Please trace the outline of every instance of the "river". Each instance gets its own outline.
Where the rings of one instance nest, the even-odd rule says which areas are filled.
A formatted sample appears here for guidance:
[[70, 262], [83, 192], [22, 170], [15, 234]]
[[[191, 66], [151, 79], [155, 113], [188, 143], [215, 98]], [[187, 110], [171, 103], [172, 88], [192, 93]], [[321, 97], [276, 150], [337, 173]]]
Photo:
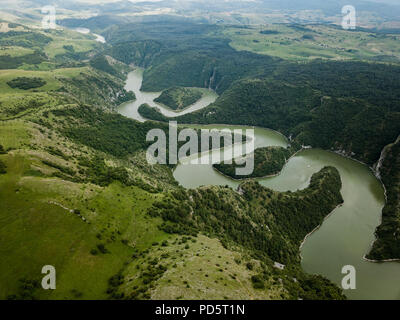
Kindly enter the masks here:
[[[371, 263], [362, 258], [368, 251], [373, 240], [375, 228], [380, 224], [381, 212], [385, 200], [383, 187], [366, 165], [331, 152], [318, 149], [306, 149], [291, 158], [279, 176], [258, 179], [260, 184], [278, 191], [293, 191], [307, 187], [313, 173], [328, 165], [335, 167], [339, 170], [343, 185], [341, 191], [344, 201], [343, 206], [335, 209], [319, 228], [308, 237], [301, 248], [302, 266], [306, 272], [319, 274], [323, 275], [340, 286], [344, 276], [341, 272], [343, 266], [348, 265], [354, 266], [356, 270], [356, 290], [344, 290], [347, 297], [351, 299], [400, 299], [400, 262]], [[180, 112], [175, 112], [152, 101], [161, 94], [140, 92], [143, 70], [137, 69], [129, 74], [125, 88], [134, 92], [138, 100], [123, 104], [119, 109], [121, 114], [142, 121], [146, 120], [138, 114], [137, 109], [143, 103], [147, 103], [152, 106], [157, 106], [164, 115], [168, 116], [185, 114], [203, 108], [216, 99], [216, 94], [207, 90], [205, 96], [194, 105]], [[209, 165], [179, 164], [174, 172], [175, 179], [183, 186], [187, 188], [193, 188], [203, 185], [228, 185], [234, 188], [240, 183], [230, 179], [218, 173]], [[282, 135], [272, 130], [260, 128], [255, 128], [255, 147], [271, 146], [287, 146], [287, 139]], [[213, 125], [211, 126], [190, 126], [200, 128], [251, 128], [241, 126]]]
[[157, 107], [163, 115], [170, 117], [187, 114], [203, 108], [207, 106], [216, 100], [217, 95], [214, 91], [206, 89], [201, 89], [203, 94], [202, 98], [195, 103], [180, 111], [175, 111], [167, 107], [153, 101], [160, 96], [161, 92], [143, 92], [139, 90], [142, 84], [143, 70], [139, 68], [134, 71], [129, 73], [125, 87], [126, 90], [129, 90], [134, 92], [136, 96], [136, 101], [122, 104], [119, 108], [120, 113], [128, 117], [141, 121], [146, 121], [138, 112], [138, 108], [143, 104], [146, 103], [152, 107]]
[[[104, 37], [100, 35], [93, 33], [92, 34], [96, 37], [95, 41], [105, 44], [103, 43], [106, 43], [106, 41]], [[84, 28], [77, 28], [74, 30], [82, 34], [90, 34], [90, 29]]]

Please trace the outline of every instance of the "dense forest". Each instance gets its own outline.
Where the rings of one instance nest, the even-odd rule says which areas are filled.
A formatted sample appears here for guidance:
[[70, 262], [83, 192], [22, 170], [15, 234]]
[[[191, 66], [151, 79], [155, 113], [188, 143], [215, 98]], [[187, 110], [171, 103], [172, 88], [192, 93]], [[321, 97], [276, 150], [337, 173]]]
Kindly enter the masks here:
[[150, 106], [147, 104], [143, 104], [139, 106], [138, 110], [139, 114], [145, 118], [145, 119], [149, 119], [162, 122], [167, 122], [171, 119], [165, 116], [156, 108], [154, 108]]
[[215, 89], [218, 94], [224, 92], [234, 81], [244, 77], [253, 76], [267, 72], [272, 72], [281, 59], [258, 55], [253, 53], [236, 51], [229, 44], [229, 39], [210, 37], [209, 33], [218, 29], [216, 25], [194, 23], [186, 20], [178, 19], [173, 19], [169, 21], [160, 21], [156, 25], [151, 21], [143, 21], [139, 24], [122, 23], [113, 28], [104, 31], [105, 38], [113, 45], [105, 53], [127, 64], [134, 64], [146, 68], [142, 87], [143, 91], [161, 91], [175, 86], [188, 87], [199, 87]]
[[94, 68], [105, 72], [117, 77], [124, 79], [124, 76], [119, 73], [116, 69], [112, 67], [105, 56], [101, 55], [97, 56], [90, 60], [90, 65]]
[[278, 174], [286, 163], [292, 154], [291, 150], [281, 147], [267, 147], [263, 148], [257, 148], [254, 153], [247, 156], [254, 157], [254, 170], [252, 174], [245, 177], [236, 175], [236, 168], [240, 165], [237, 165], [233, 159], [233, 164], [227, 164], [223, 162], [219, 164], [214, 164], [213, 167], [217, 170], [223, 174], [235, 179], [250, 178], [266, 177], [266, 176]]
[[27, 90], [41, 87], [45, 85], [46, 81], [40, 78], [35, 77], [31, 78], [25, 77], [18, 77], [6, 83], [12, 88], [16, 88], [24, 90]]
[[[72, 139], [103, 152], [105, 152], [117, 157], [124, 157], [137, 151], [146, 149], [150, 144], [146, 141], [146, 135], [148, 131], [154, 128], [158, 128], [161, 126], [150, 122], [142, 124], [115, 113], [106, 112], [101, 109], [95, 109], [88, 106], [82, 106], [78, 108], [74, 108], [55, 110], [51, 112], [58, 117], [64, 117], [68, 125], [61, 129], [66, 136]], [[169, 129], [164, 125], [165, 133]]]
[[[275, 80], [263, 79], [248, 79], [235, 82], [215, 103], [202, 110], [179, 117], [178, 121], [186, 123], [221, 123], [255, 125], [274, 129], [292, 137], [301, 144], [341, 151], [371, 165], [377, 161], [383, 147], [396, 139], [400, 130], [399, 95], [400, 84], [398, 80], [399, 68], [351, 62], [329, 63], [321, 64], [317, 62], [304, 65], [291, 66], [288, 71], [286, 67], [274, 76]], [[143, 115], [151, 116], [150, 111], [143, 108]], [[329, 83], [339, 83], [343, 88], [329, 85]], [[156, 120], [163, 120], [160, 116]]]

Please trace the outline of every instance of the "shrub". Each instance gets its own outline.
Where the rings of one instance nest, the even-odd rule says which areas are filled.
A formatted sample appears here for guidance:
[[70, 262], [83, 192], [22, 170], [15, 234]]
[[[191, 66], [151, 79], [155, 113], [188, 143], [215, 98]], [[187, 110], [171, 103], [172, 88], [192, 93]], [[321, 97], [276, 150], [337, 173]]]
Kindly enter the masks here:
[[16, 88], [24, 90], [28, 90], [34, 88], [38, 88], [44, 86], [46, 83], [46, 81], [40, 78], [34, 77], [30, 78], [26, 77], [19, 77], [7, 82], [8, 85], [12, 88]]
[[100, 252], [104, 254], [109, 253], [109, 252], [106, 248], [104, 244], [99, 244], [98, 243], [97, 248]]
[[6, 166], [4, 162], [0, 160], [0, 174], [3, 174], [7, 173], [6, 168]]
[[256, 289], [264, 289], [265, 287], [263, 280], [261, 279], [262, 278], [256, 275], [253, 275], [251, 278], [252, 284], [253, 282], [253, 287]]

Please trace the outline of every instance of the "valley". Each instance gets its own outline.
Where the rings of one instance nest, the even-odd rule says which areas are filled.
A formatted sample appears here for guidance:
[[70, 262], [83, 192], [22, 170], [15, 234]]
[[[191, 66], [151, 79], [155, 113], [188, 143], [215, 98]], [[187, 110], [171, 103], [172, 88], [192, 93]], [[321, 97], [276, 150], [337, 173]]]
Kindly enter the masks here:
[[[275, 9], [282, 5], [273, 0], [256, 4], [215, 2], [207, 13], [195, 1], [185, 5], [169, 1], [142, 3], [119, 1], [98, 4], [77, 0], [57, 3], [57, 29], [40, 28], [40, 5], [32, 0], [0, 9], [0, 300], [192, 300], [285, 300], [400, 299], [399, 287], [395, 279], [400, 279], [399, 248], [399, 208], [400, 56], [395, 4], [360, 3], [360, 27], [351, 31], [341, 30], [337, 8], [330, 2], [316, 9], [314, 2], [296, 3], [291, 11]], [[151, 144], [146, 137], [151, 130], [162, 130], [169, 139], [168, 121], [178, 121], [178, 133], [185, 129], [254, 129], [255, 139], [242, 147], [254, 144], [255, 171], [245, 179], [235, 174], [236, 165], [192, 164], [197, 154], [169, 164], [151, 164], [145, 154]], [[57, 290], [43, 290], [40, 284], [42, 265], [53, 265], [57, 270]], [[345, 291], [341, 286], [343, 266], [352, 265], [357, 271], [357, 289]], [[206, 150], [199, 157], [206, 160], [214, 152], [232, 151], [235, 146], [224, 142], [220, 150]], [[166, 154], [172, 141], [167, 139]], [[379, 17], [370, 13], [378, 9]]]
[[[358, 273], [358, 280], [360, 284], [357, 289], [348, 293], [350, 298], [359, 299], [400, 299], [397, 283], [391, 280], [400, 276], [400, 268], [397, 262], [378, 264], [364, 260], [364, 256], [369, 252], [371, 244], [374, 240], [374, 232], [380, 221], [381, 211], [385, 201], [381, 183], [373, 174], [372, 170], [365, 165], [331, 152], [315, 149], [305, 149], [290, 159], [278, 176], [255, 179], [262, 185], [278, 191], [297, 190], [306, 188], [313, 173], [318, 171], [325, 166], [333, 166], [339, 170], [343, 185], [341, 192], [345, 203], [334, 210], [327, 220], [323, 222], [322, 226], [308, 237], [301, 250], [303, 268], [310, 273], [321, 273], [339, 285], [342, 278], [341, 267], [348, 264], [356, 266]], [[206, 185], [229, 186], [236, 189], [240, 183], [222, 175], [212, 169], [212, 165], [204, 165], [190, 164], [189, 159], [180, 163], [174, 171], [174, 177], [183, 187], [191, 189]], [[287, 147], [287, 139], [274, 131], [256, 128], [255, 149], [270, 146]], [[243, 126], [215, 125], [200, 126], [195, 124], [194, 128], [214, 128], [218, 129], [229, 128], [244, 128]], [[369, 274], [377, 274], [382, 275], [371, 278]], [[132, 110], [129, 114], [136, 114]], [[201, 156], [208, 157], [208, 153]], [[128, 82], [127, 87], [132, 88]], [[136, 90], [135, 95], [140, 96]]]
[[[307, 276], [300, 268], [296, 244], [290, 244], [291, 251], [283, 255], [292, 263], [285, 271], [274, 270], [272, 259], [256, 253], [253, 248], [246, 250], [234, 239], [223, 245], [214, 232], [197, 227], [182, 232], [155, 213], [153, 205], [186, 192], [177, 186], [170, 168], [159, 165], [151, 166], [146, 162], [144, 134], [150, 129], [161, 125], [148, 122], [142, 124], [116, 114], [114, 110], [122, 101], [116, 98], [123, 93], [132, 101], [142, 103], [140, 92], [130, 92], [123, 88], [118, 77], [91, 66], [68, 69], [69, 78], [60, 77], [56, 87], [23, 90], [8, 86], [9, 78], [3, 84], [9, 88], [2, 95], [3, 106], [9, 106], [0, 125], [2, 151], [1, 160], [5, 168], [0, 177], [1, 203], [1, 220], [0, 239], [7, 246], [1, 246], [2, 272], [0, 298], [5, 299], [93, 299], [208, 298], [212, 289], [215, 298], [266, 299], [285, 299], [299, 296], [316, 298], [316, 290], [324, 292], [324, 298], [344, 298], [337, 287], [320, 276]], [[305, 228], [306, 233], [340, 200], [338, 189], [339, 181], [337, 173], [332, 169], [316, 179], [315, 192], [326, 192], [316, 183], [332, 177], [336, 185], [325, 205]], [[58, 291], [41, 291], [39, 284], [41, 264], [44, 260], [58, 269]], [[200, 281], [193, 285], [190, 280], [194, 272], [194, 268], [186, 268], [195, 257], [200, 260], [194, 264], [215, 264], [216, 268], [208, 270]], [[54, 102], [34, 105], [30, 101], [21, 112], [15, 105], [15, 98], [37, 100], [39, 94], [52, 96]], [[228, 269], [228, 263], [236, 264], [228, 277], [221, 275], [221, 270]], [[211, 186], [200, 191], [220, 194], [221, 190], [213, 190]], [[86, 94], [85, 83], [97, 84]], [[95, 66], [114, 73], [106, 64]], [[38, 78], [44, 78], [44, 73], [30, 71]], [[47, 74], [46, 83], [56, 84], [49, 78], [55, 74]], [[226, 197], [238, 197], [231, 189]], [[277, 233], [275, 242], [284, 244]], [[282, 281], [282, 277], [289, 279], [296, 277], [296, 282], [289, 280]], [[200, 105], [205, 108], [212, 100]], [[7, 118], [9, 114], [16, 115], [14, 119]], [[161, 252], [164, 247], [173, 249]], [[200, 246], [188, 244], [200, 242]], [[227, 266], [222, 269], [221, 261]]]

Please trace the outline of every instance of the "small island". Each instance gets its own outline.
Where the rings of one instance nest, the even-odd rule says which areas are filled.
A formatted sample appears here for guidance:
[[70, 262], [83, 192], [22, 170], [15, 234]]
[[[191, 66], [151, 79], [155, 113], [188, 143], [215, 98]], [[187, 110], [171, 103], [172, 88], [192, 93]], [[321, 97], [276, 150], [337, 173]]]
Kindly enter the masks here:
[[293, 148], [286, 148], [274, 146], [259, 148], [254, 151], [254, 170], [252, 174], [248, 176], [236, 176], [236, 167], [241, 165], [237, 165], [233, 159], [232, 164], [226, 164], [223, 162], [219, 164], [214, 164], [212, 167], [221, 173], [234, 179], [253, 178], [257, 178], [269, 176], [278, 174], [291, 156], [296, 152]]
[[198, 101], [203, 95], [200, 89], [196, 88], [172, 87], [162, 92], [160, 96], [153, 101], [160, 103], [174, 110], [182, 110]]

